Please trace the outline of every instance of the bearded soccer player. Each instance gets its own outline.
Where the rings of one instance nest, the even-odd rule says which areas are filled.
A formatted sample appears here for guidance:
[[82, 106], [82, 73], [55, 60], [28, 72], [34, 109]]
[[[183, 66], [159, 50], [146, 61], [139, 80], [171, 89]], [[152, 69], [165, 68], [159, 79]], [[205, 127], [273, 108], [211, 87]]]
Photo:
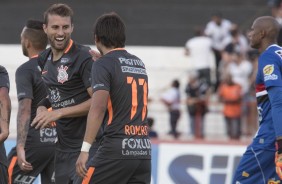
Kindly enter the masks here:
[[8, 182], [8, 168], [7, 170], [8, 164], [5, 148], [4, 146], [4, 142], [7, 138], [9, 134], [9, 126], [11, 110], [11, 101], [9, 95], [9, 87], [10, 89], [9, 77], [7, 71], [4, 67], [0, 65], [0, 183], [7, 184]]
[[[51, 48], [46, 49], [40, 56], [40, 65], [43, 67], [42, 74], [43, 81], [47, 88], [48, 99], [39, 103], [38, 112], [39, 112], [33, 121], [32, 125], [36, 128], [41, 128], [47, 126], [50, 122], [55, 121], [57, 125], [57, 132], [58, 140], [56, 144], [55, 161], [55, 180], [57, 184], [66, 183], [72, 183], [76, 174], [75, 171], [75, 163], [79, 155], [85, 131], [87, 115], [90, 107], [90, 100], [92, 93], [90, 79], [90, 75], [93, 61], [88, 48], [74, 42], [71, 38], [71, 34], [73, 30], [73, 11], [67, 4], [53, 4], [48, 8], [44, 14], [44, 30], [48, 37]], [[52, 111], [48, 112], [46, 107], [52, 107]]]
[[[90, 110], [88, 114], [86, 131], [80, 155], [76, 164], [76, 170], [79, 176], [83, 179], [82, 183], [101, 184], [113, 184], [138, 183], [149, 184], [151, 177], [151, 144], [148, 135], [149, 128], [147, 122], [148, 79], [145, 66], [141, 59], [136, 56], [129, 53], [125, 50], [125, 25], [119, 16], [115, 12], [103, 15], [97, 19], [94, 30], [95, 43], [102, 56], [102, 57], [93, 63], [92, 72], [92, 88], [94, 92], [92, 98]], [[100, 126], [104, 121], [104, 132], [100, 146], [94, 157], [86, 164], [89, 149], [92, 143], [95, 139]]]
[[44, 184], [54, 183], [54, 161], [55, 149], [56, 131], [55, 124], [51, 127], [38, 130], [30, 126], [32, 121], [36, 115], [37, 104], [44, 98], [47, 96], [46, 89], [41, 77], [41, 71], [38, 65], [38, 54], [46, 48], [48, 42], [47, 37], [43, 30], [43, 22], [36, 20], [28, 20], [21, 34], [21, 42], [23, 54], [30, 59], [17, 68], [16, 73], [16, 82], [18, 102], [17, 129], [17, 145], [11, 151], [8, 156], [9, 162], [9, 175], [10, 183], [19, 184], [27, 182], [34, 182], [39, 173], [41, 176], [41, 183]]
[[282, 183], [282, 173], [282, 121], [281, 121], [282, 105], [282, 48], [277, 45], [277, 38], [280, 27], [279, 23], [272, 16], [263, 16], [257, 18], [253, 23], [249, 34], [250, 44], [252, 48], [258, 49], [260, 54], [258, 62], [258, 68], [255, 86], [256, 87], [257, 107], [259, 115], [259, 128], [252, 142], [248, 147], [242, 158], [234, 175], [233, 184], [267, 184]]

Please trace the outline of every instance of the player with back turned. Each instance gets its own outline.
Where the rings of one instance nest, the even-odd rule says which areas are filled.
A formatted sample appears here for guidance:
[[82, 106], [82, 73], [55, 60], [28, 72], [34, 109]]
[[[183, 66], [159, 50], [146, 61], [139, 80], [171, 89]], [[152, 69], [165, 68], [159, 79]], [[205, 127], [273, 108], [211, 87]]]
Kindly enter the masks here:
[[258, 68], [255, 85], [257, 101], [257, 106], [259, 117], [259, 128], [252, 142], [248, 147], [242, 158], [234, 175], [233, 184], [264, 184], [281, 183], [282, 179], [282, 121], [281, 121], [282, 105], [282, 48], [277, 45], [277, 38], [280, 27], [277, 21], [272, 16], [263, 16], [257, 18], [253, 23], [249, 34], [250, 44], [252, 48], [258, 49], [260, 54], [258, 62]]
[[50, 127], [38, 130], [30, 126], [32, 121], [36, 115], [37, 104], [44, 98], [47, 96], [46, 89], [41, 77], [41, 70], [38, 64], [38, 54], [46, 48], [48, 42], [47, 37], [43, 30], [43, 22], [36, 20], [28, 20], [21, 34], [21, 42], [23, 54], [29, 58], [29, 60], [18, 67], [16, 71], [16, 82], [18, 102], [17, 127], [17, 145], [10, 152], [8, 156], [9, 162], [9, 173], [10, 183], [17, 184], [25, 183], [27, 181], [34, 182], [37, 176], [41, 173], [41, 183], [44, 184], [54, 183], [54, 167], [55, 145], [55, 141], [57, 136], [56, 131], [55, 123]]
[[0, 65], [0, 183], [7, 184], [8, 182], [8, 168], [7, 170], [8, 164], [5, 148], [4, 146], [4, 142], [7, 138], [9, 134], [9, 127], [11, 111], [11, 101], [9, 95], [9, 90], [10, 86], [9, 77], [7, 71], [4, 67]]
[[[125, 25], [119, 16], [115, 12], [103, 15], [97, 19], [94, 30], [95, 44], [102, 57], [93, 63], [91, 74], [93, 92], [90, 110], [88, 114], [86, 131], [80, 155], [76, 164], [76, 170], [79, 176], [84, 179], [83, 183], [99, 184], [136, 183], [140, 183], [149, 184], [151, 177], [151, 144], [148, 136], [147, 111], [148, 83], [148, 79], [145, 66], [141, 59], [136, 56], [129, 53], [125, 50]], [[104, 132], [100, 146], [94, 157], [86, 164], [88, 157], [88, 153], [90, 146], [95, 139], [100, 126], [104, 122]]]

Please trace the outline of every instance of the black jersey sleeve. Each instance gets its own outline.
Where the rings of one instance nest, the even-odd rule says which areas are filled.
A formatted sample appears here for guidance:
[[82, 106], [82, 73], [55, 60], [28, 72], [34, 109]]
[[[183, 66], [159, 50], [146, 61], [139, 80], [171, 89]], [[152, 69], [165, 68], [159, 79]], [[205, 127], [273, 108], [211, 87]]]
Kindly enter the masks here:
[[15, 75], [16, 80], [17, 96], [18, 100], [22, 100], [24, 98], [28, 98], [33, 99], [33, 90], [32, 83], [33, 79], [32, 74], [33, 76], [34, 72], [32, 72], [26, 69], [22, 68], [18, 68], [16, 72], [16, 77]]
[[5, 87], [9, 89], [10, 87], [9, 78], [7, 70], [2, 66], [0, 64], [0, 87]]
[[105, 64], [106, 62], [101, 59], [93, 63], [93, 64], [91, 72], [91, 85], [94, 92], [99, 90], [103, 90], [110, 91], [110, 86], [111, 78], [110, 71], [106, 64]]

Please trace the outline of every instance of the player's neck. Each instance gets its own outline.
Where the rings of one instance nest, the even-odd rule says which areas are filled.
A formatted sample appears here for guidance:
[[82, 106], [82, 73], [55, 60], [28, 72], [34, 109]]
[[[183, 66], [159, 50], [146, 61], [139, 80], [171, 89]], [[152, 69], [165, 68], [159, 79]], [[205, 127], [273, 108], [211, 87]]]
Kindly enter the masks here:
[[29, 50], [28, 55], [29, 59], [33, 58], [39, 54], [42, 50], [38, 51], [40, 50]]
[[262, 45], [261, 49], [258, 49], [260, 54], [261, 53], [264, 51], [270, 46], [274, 44], [278, 44], [274, 41], [270, 41], [272, 42], [266, 42], [263, 44]]
[[108, 53], [113, 49], [111, 48], [101, 47], [102, 55], [106, 55]]
[[60, 50], [60, 51], [57, 50], [52, 48], [52, 59], [53, 61], [57, 61], [63, 56], [64, 52], [64, 50]]

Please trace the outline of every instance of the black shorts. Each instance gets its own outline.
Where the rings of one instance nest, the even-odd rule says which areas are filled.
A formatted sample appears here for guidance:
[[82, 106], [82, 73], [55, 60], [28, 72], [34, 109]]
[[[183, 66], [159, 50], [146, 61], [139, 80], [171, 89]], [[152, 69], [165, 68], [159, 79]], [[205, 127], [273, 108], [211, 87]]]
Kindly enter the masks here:
[[33, 170], [29, 172], [23, 172], [18, 165], [17, 160], [17, 155], [15, 146], [10, 152], [8, 156], [9, 166], [9, 177], [11, 180], [13, 184], [23, 183], [28, 181], [32, 183], [33, 183], [39, 174], [40, 174], [41, 178], [41, 182], [42, 184], [46, 184], [55, 183], [54, 178], [54, 159], [55, 151], [54, 147], [49, 146], [47, 147], [33, 148], [29, 148], [25, 149], [25, 151], [26, 161], [30, 163], [33, 167]]
[[[73, 182], [76, 177], [76, 162], [80, 153], [80, 151], [78, 152], [63, 152], [56, 150], [55, 161], [55, 180], [57, 184], [66, 184], [73, 183]], [[89, 152], [89, 158], [92, 158], [95, 154], [99, 146], [99, 144], [100, 143], [96, 142], [92, 144], [92, 145]]]
[[8, 171], [7, 166], [2, 164], [1, 162], [0, 165], [0, 184], [8, 184]]
[[75, 180], [74, 184], [81, 184], [83, 181], [83, 184], [89, 183], [90, 184], [132, 184], [150, 184], [151, 180], [151, 160], [120, 160], [100, 159], [95, 157], [90, 160], [87, 165], [88, 170], [87, 177], [83, 180], [77, 176], [76, 180]]
[[81, 152], [63, 152], [56, 150], [55, 161], [55, 180], [57, 184], [68, 184], [72, 183], [76, 175], [76, 170], [75, 165], [77, 160], [80, 153]]

